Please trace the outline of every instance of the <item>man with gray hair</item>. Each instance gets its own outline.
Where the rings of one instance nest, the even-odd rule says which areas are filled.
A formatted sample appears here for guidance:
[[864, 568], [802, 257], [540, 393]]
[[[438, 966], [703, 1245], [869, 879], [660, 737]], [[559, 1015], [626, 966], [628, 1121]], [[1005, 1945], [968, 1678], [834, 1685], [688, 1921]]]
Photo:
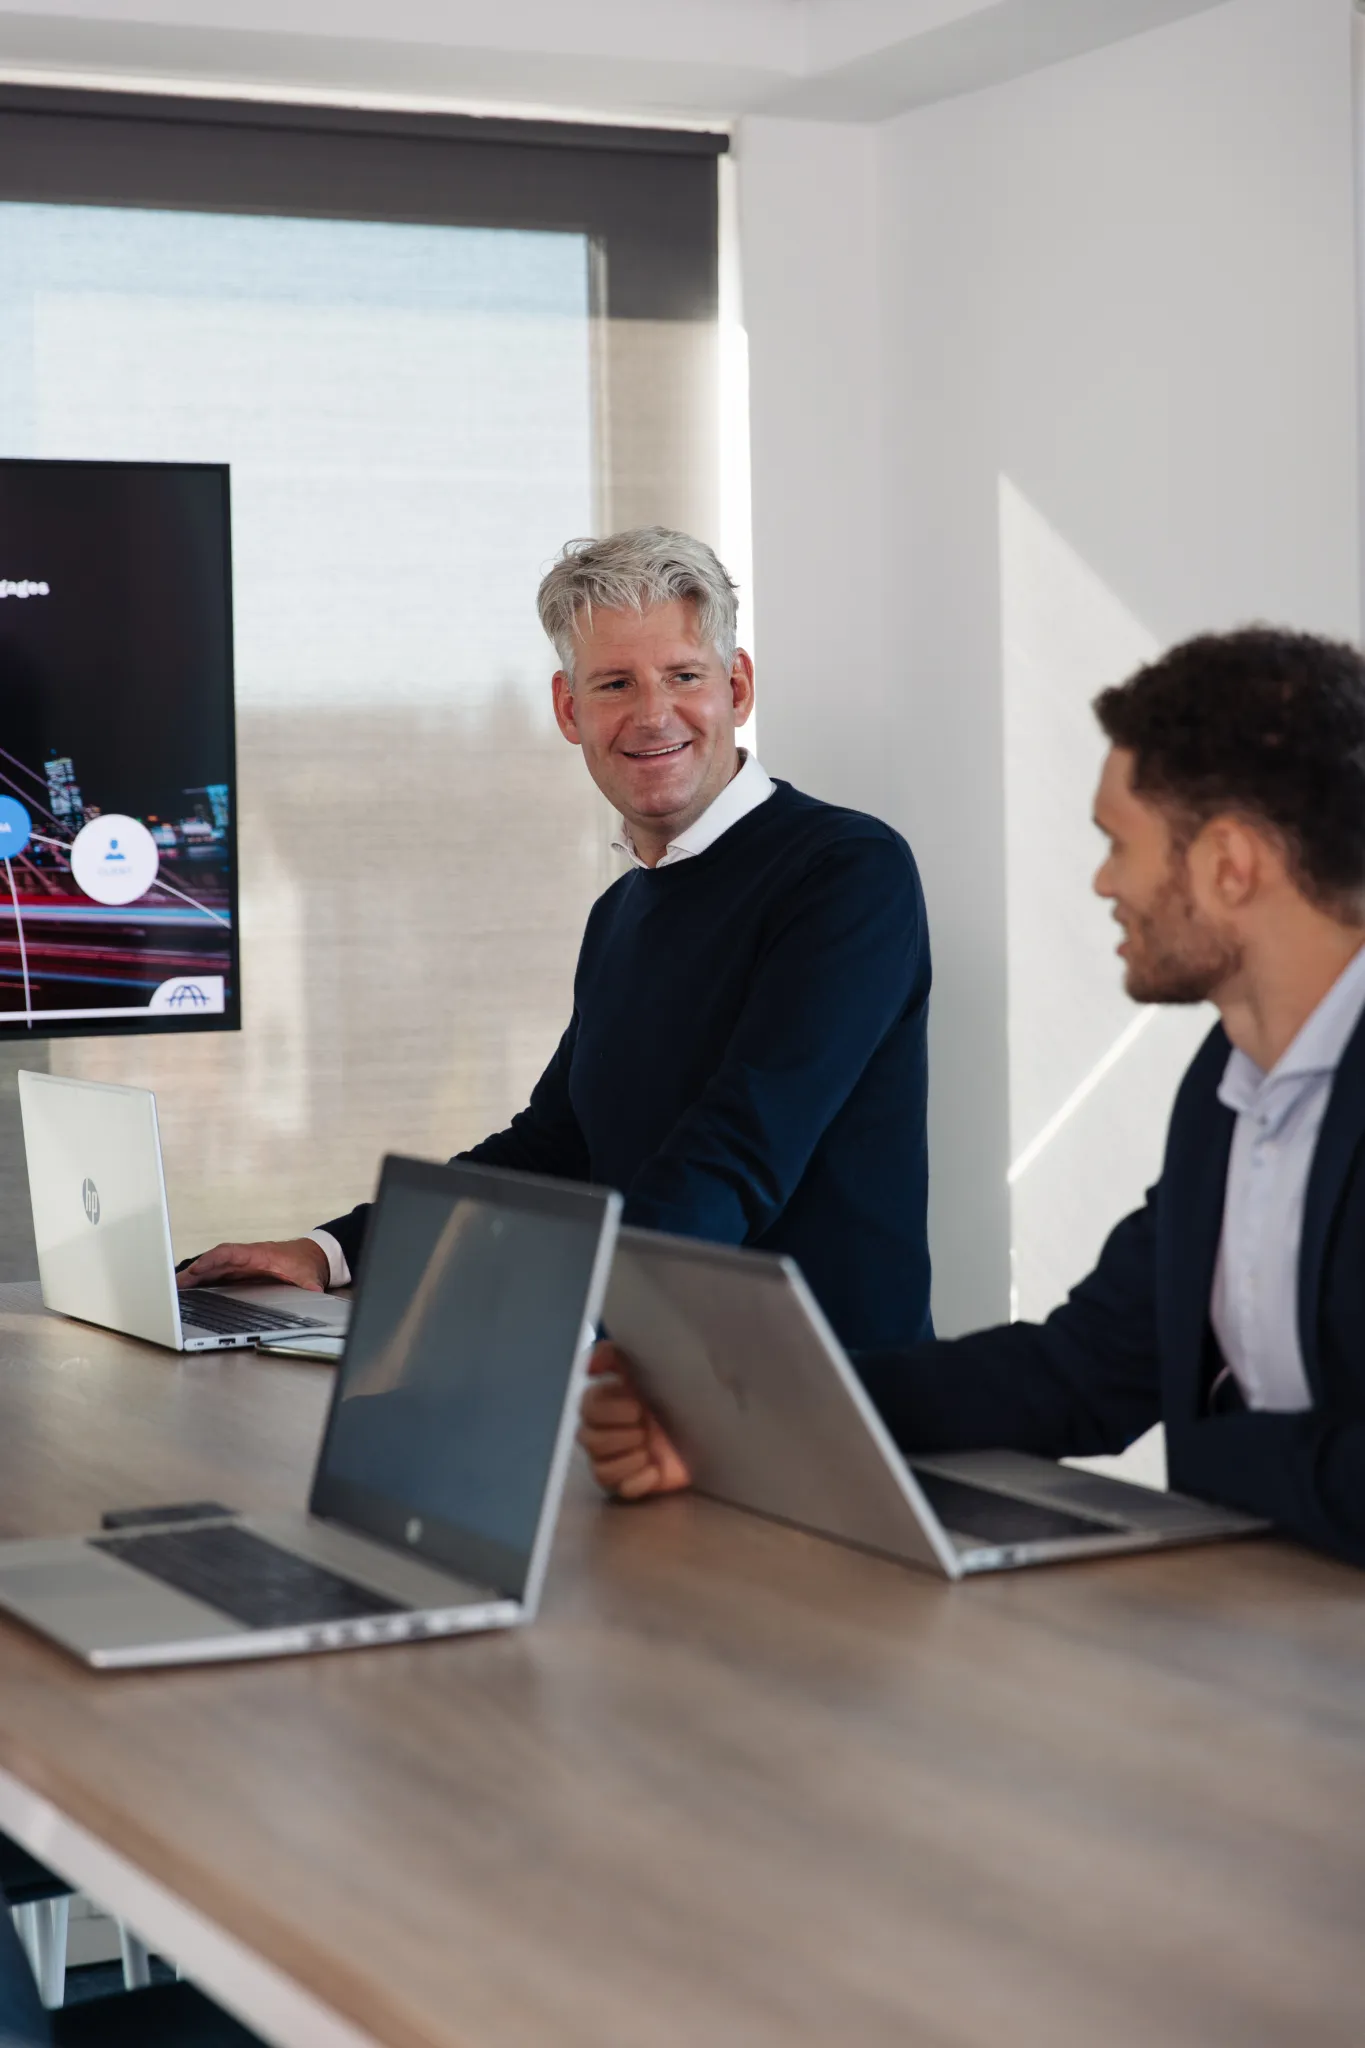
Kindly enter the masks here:
[[[926, 1117], [929, 949], [922, 893], [909, 846], [883, 822], [820, 802], [770, 778], [736, 740], [754, 704], [753, 661], [736, 643], [736, 589], [712, 549], [684, 534], [648, 527], [567, 546], [540, 586], [539, 615], [560, 662], [552, 682], [556, 720], [621, 818], [617, 846], [631, 866], [592, 907], [577, 966], [572, 1018], [526, 1109], [461, 1159], [622, 1188], [627, 1223], [717, 1242], [749, 1245], [794, 1256], [844, 1343], [867, 1347], [911, 1343], [929, 1334]], [[275, 1244], [221, 1245], [189, 1267], [182, 1284], [273, 1276], [316, 1289], [345, 1283], [357, 1262], [369, 1211], [364, 1204], [304, 1237]]]

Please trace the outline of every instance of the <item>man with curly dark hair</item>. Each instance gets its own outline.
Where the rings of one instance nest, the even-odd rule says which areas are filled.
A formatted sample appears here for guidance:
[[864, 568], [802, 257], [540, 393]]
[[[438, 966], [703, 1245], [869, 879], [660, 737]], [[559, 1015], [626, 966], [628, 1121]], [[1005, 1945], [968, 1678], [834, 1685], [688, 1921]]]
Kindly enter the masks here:
[[[1221, 1017], [1192, 1063], [1172, 1111], [1162, 1174], [1142, 1209], [1116, 1226], [1094, 1271], [1042, 1325], [1016, 1323], [959, 1339], [858, 1356], [857, 1366], [899, 1443], [918, 1452], [1003, 1447], [1057, 1457], [1119, 1451], [1159, 1419], [1166, 1424], [1170, 1478], [1178, 1489], [1261, 1515], [1307, 1542], [1365, 1564], [1365, 662], [1354, 648], [1304, 634], [1258, 627], [1190, 640], [1095, 701], [1109, 745], [1094, 810], [1109, 847], [1094, 884], [1120, 926], [1127, 992], [1140, 1003], [1214, 1003]], [[602, 1483], [632, 1498], [687, 1483], [680, 1461], [631, 1393], [624, 1360], [588, 1397], [583, 1434]]]

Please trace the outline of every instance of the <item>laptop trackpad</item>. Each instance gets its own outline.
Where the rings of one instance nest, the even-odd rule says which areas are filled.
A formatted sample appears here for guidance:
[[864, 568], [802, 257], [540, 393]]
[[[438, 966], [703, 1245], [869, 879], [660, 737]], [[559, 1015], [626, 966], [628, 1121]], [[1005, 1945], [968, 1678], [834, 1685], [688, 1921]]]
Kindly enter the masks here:
[[52, 1555], [0, 1564], [0, 1603], [34, 1625], [92, 1649], [123, 1646], [130, 1642], [156, 1643], [242, 1633], [239, 1624], [168, 1587], [164, 1587], [75, 1541], [51, 1544]]
[[70, 1600], [109, 1593], [109, 1576], [91, 1561], [78, 1558], [16, 1566], [0, 1572], [0, 1584], [7, 1598], [17, 1603]]

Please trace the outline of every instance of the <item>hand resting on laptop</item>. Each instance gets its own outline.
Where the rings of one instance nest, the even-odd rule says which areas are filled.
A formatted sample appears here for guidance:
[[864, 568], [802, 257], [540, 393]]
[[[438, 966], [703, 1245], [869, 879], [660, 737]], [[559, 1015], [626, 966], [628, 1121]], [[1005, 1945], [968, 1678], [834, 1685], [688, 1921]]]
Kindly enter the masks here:
[[219, 1244], [176, 1273], [180, 1290], [224, 1282], [274, 1280], [290, 1283], [309, 1291], [325, 1292], [329, 1276], [327, 1255], [313, 1239], [304, 1237], [290, 1240]]
[[596, 1480], [604, 1490], [628, 1501], [687, 1488], [691, 1478], [680, 1456], [631, 1383], [628, 1358], [616, 1345], [606, 1341], [597, 1343], [588, 1369], [593, 1381], [583, 1399], [578, 1440], [590, 1459]]

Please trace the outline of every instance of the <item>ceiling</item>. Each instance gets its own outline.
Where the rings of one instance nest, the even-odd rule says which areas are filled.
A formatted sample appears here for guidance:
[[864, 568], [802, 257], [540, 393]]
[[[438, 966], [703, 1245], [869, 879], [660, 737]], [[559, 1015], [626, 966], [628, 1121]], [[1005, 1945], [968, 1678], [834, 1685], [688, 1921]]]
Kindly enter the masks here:
[[10, 79], [190, 86], [335, 99], [441, 106], [493, 106], [663, 120], [727, 121], [745, 113], [852, 122], [878, 121], [928, 102], [979, 88], [1156, 27], [1230, 0], [577, 0], [572, 8], [556, 0], [438, 0], [33, 0], [14, 8], [0, 2], [0, 74]]

